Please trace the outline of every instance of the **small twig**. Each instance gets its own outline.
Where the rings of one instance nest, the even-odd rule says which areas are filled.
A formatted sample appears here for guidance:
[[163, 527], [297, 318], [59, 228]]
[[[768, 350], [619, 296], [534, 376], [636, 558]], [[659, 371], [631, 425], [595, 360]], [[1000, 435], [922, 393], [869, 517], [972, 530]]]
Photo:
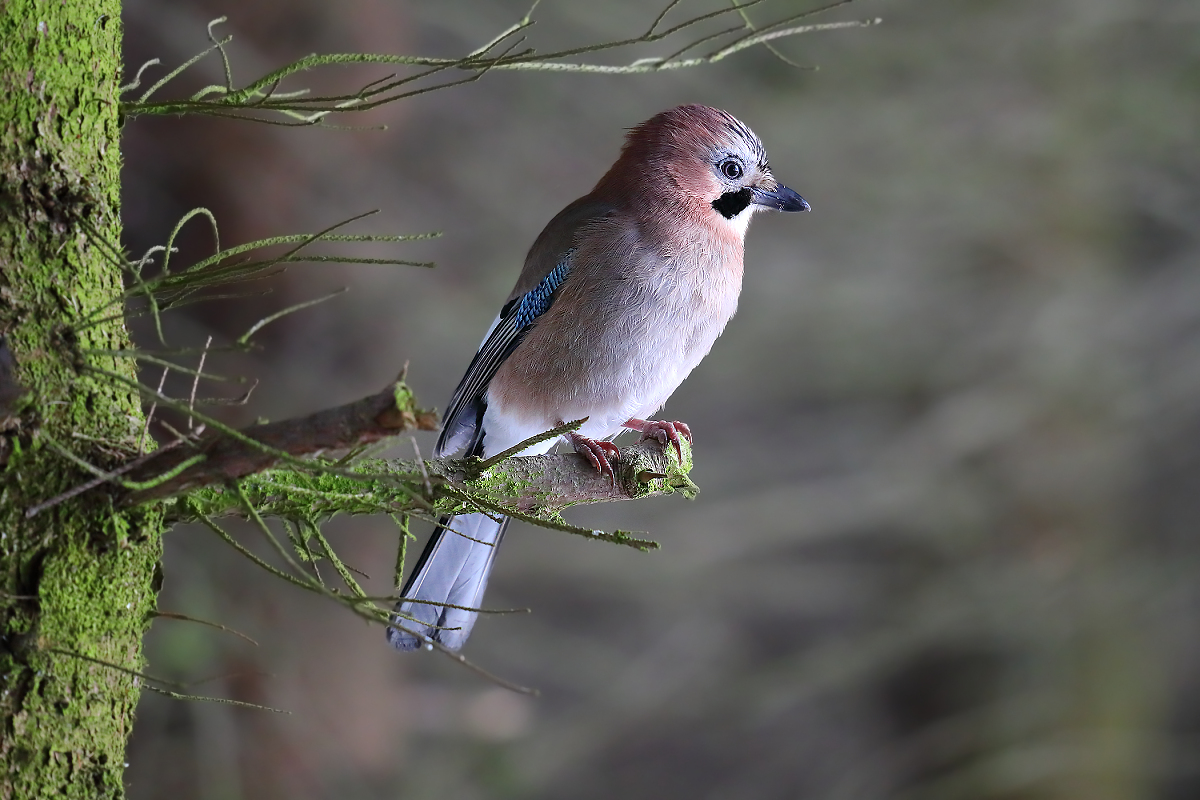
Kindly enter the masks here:
[[532, 609], [528, 608], [496, 609], [463, 606], [453, 604], [406, 597], [400, 595], [390, 596], [365, 596], [359, 599], [381, 602], [389, 602], [394, 604], [402, 601], [431, 606], [450, 608], [482, 614], [500, 615], [519, 614], [527, 614], [532, 613]]
[[422, 475], [426, 496], [432, 496], [433, 493], [432, 486], [428, 470], [420, 451], [418, 444], [414, 436], [409, 436], [412, 445], [416, 461]]
[[205, 361], [213, 338], [210, 334], [207, 338], [204, 348], [200, 356], [199, 363], [194, 378], [190, 393], [188, 406], [189, 412], [187, 425], [189, 432], [194, 431], [194, 422], [192, 414], [194, 410], [196, 397], [200, 378], [203, 373]]
[[256, 378], [244, 394], [232, 399], [218, 398], [205, 398], [197, 401], [202, 405], [233, 407], [246, 405], [252, 394], [259, 384], [259, 380]]
[[[441, 528], [460, 537], [476, 544], [483, 545], [489, 547], [494, 547], [495, 543], [473, 537], [459, 531], [447, 525], [439, 525]], [[492, 516], [488, 515], [494, 521], [499, 521], [503, 519], [503, 515]]]
[[497, 504], [493, 504], [479, 497], [479, 502], [499, 513], [528, 522], [536, 526], [575, 534], [586, 538], [626, 545], [644, 552], [659, 549], [660, 545], [655, 541], [632, 537], [627, 532], [619, 530], [611, 532], [572, 525], [557, 519], [527, 513]]
[[154, 58], [143, 63], [137, 72], [132, 82], [119, 87], [118, 92], [118, 96], [137, 88], [141, 85], [142, 76], [146, 69], [152, 66], [158, 65], [162, 62], [158, 58]]
[[265, 711], [280, 714], [291, 715], [292, 712], [264, 705], [223, 698], [187, 694], [171, 691], [147, 684], [144, 688], [150, 691], [178, 700], [208, 702]]
[[221, 624], [197, 618], [175, 612], [157, 611], [152, 611], [150, 617], [169, 619], [192, 622], [227, 632], [239, 637], [257, 647], [259, 643], [250, 637], [234, 629]]
[[140, 466], [153, 457], [177, 447], [184, 440], [178, 439], [152, 452], [145, 454], [121, 466], [111, 472], [100, 475], [52, 498], [29, 508], [25, 513], [25, 518], [32, 518], [42, 511], [51, 508], [124, 474]]
[[318, 526], [312, 525], [312, 531], [318, 543], [326, 557], [334, 567], [345, 585], [360, 599], [365, 599], [367, 595], [358, 583], [351, 576], [348, 568], [337, 555], [320, 530]]
[[567, 423], [525, 440], [501, 452], [482, 461], [477, 465], [477, 469], [481, 473], [498, 463], [520, 453], [534, 445], [554, 439], [565, 434], [579, 430], [588, 418], [587, 417]]
[[[277, 569], [246, 549], [209, 517], [199, 513], [198, 519], [228, 544], [259, 567], [299, 587], [342, 603], [354, 613], [370, 622], [379, 623], [418, 638], [423, 636], [393, 621], [396, 613], [371, 604], [369, 611], [361, 607], [367, 601], [362, 598], [351, 598], [340, 595], [309, 579], [302, 579]], [[499, 686], [521, 693], [535, 695], [537, 691], [511, 682], [497, 676], [438, 642], [426, 641], [426, 648], [437, 651]]]
[[268, 324], [298, 311], [323, 303], [348, 291], [349, 290], [345, 287], [321, 297], [301, 302], [273, 313], [257, 321], [237, 340], [238, 345], [243, 346], [247, 345], [251, 337]]
[[309, 542], [310, 538], [309, 531], [314, 525], [308, 520], [282, 518], [288, 536], [305, 563], [311, 564], [315, 580], [322, 586], [327, 586], [319, 571], [318, 564], [319, 557], [313, 552]]
[[[155, 400], [150, 407], [145, 420], [139, 441], [138, 448], [138, 453], [145, 453], [144, 445], [150, 424], [157, 409], [157, 400]], [[161, 394], [170, 368], [165, 366], [155, 393]]]
[[[764, 39], [761, 43], [764, 48], [783, 63], [797, 69], [809, 71], [815, 71], [815, 67], [802, 65], [785, 56], [781, 51], [768, 41]], [[730, 0], [733, 6], [738, 9], [739, 13], [743, 20], [747, 29], [753, 32], [758, 31], [749, 16], [740, 4], [738, 0]]]
[[403, 587], [403, 575], [406, 561], [408, 540], [412, 537], [409, 528], [410, 515], [406, 514], [391, 514], [390, 516], [397, 526], [400, 533], [397, 555], [395, 565], [393, 585], [398, 595]]
[[313, 581], [295, 576], [274, 567], [247, 549], [239, 543], [225, 530], [203, 514], [199, 514], [197, 518], [203, 524], [215, 533], [239, 553], [261, 568], [275, 576], [299, 587], [324, 594], [325, 590], [323, 586], [315, 585]]
[[292, 569], [301, 576], [300, 580], [311, 585], [312, 580], [300, 564], [293, 559], [291, 555], [274, 534], [265, 520], [246, 494], [243, 486], [237, 481], [230, 481], [232, 488], [236, 493], [249, 519], [253, 521], [268, 542]]
[[[128, 675], [140, 680], [183, 689], [183, 684], [173, 681], [156, 677], [143, 672], [88, 655], [70, 650], [51, 646], [38, 647], [39, 651], [57, 654], [97, 664]], [[143, 688], [152, 688], [147, 682]]]
[[[193, 438], [200, 433], [195, 433], [191, 435], [181, 432], [165, 420], [159, 419], [158, 424], [165, 429], [174, 437], [174, 441], [185, 441]], [[160, 448], [152, 455], [157, 455], [158, 453], [165, 452], [165, 448]], [[197, 429], [201, 434], [205, 426], [198, 426]]]
[[[515, 692], [536, 697], [540, 695], [538, 690], [508, 681], [492, 673], [469, 660], [459, 652], [449, 649], [441, 643], [394, 622], [388, 622], [387, 627], [399, 631], [424, 642], [424, 649], [433, 650], [455, 661], [489, 681]], [[426, 625], [424, 627], [437, 627]]]

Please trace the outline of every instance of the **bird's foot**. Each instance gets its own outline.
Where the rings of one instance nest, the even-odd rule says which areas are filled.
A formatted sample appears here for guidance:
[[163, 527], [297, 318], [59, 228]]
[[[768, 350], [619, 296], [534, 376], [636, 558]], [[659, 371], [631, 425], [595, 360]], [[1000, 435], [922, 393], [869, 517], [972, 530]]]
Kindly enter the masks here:
[[679, 421], [651, 420], [643, 420], [634, 418], [625, 422], [624, 427], [642, 432], [638, 442], [653, 438], [665, 447], [669, 440], [675, 448], [681, 464], [683, 459], [680, 435], [692, 443], [692, 436], [689, 426]]
[[610, 458], [615, 461], [619, 458], [619, 449], [612, 442], [597, 440], [572, 432], [569, 437], [575, 451], [586, 458], [596, 470], [609, 479], [611, 483], [615, 485], [615, 474], [610, 462]]

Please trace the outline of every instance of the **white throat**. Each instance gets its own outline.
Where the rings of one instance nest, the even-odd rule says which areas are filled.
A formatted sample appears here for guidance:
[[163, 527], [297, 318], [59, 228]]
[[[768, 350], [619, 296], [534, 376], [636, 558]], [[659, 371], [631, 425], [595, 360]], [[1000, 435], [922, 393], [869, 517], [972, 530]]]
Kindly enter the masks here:
[[725, 223], [735, 231], [739, 238], [744, 240], [750, 222], [756, 211], [763, 207], [756, 204], [750, 204], [738, 214], [731, 218], [725, 219]]

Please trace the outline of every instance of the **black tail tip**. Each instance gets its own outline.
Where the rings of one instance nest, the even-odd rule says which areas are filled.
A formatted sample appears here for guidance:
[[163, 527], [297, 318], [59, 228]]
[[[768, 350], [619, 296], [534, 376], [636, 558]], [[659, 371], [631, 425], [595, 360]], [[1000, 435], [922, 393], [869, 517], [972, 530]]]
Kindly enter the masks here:
[[[413, 651], [424, 648], [432, 648], [432, 639], [425, 635], [418, 634], [409, 630], [402, 630], [397, 627], [388, 627], [386, 631], [387, 641], [396, 649], [402, 651]], [[393, 626], [404, 626], [415, 625], [411, 621], [394, 616], [391, 621]]]

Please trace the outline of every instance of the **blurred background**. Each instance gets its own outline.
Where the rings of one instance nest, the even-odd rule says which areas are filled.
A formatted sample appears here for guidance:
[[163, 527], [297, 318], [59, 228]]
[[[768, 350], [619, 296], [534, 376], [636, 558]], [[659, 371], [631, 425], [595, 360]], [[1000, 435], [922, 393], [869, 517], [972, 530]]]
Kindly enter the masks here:
[[[532, 615], [483, 618], [465, 654], [498, 675], [540, 689], [538, 698], [512, 694], [436, 655], [391, 652], [381, 630], [261, 573], [202, 528], [176, 528], [167, 537], [161, 609], [216, 621], [253, 636], [260, 646], [184, 621], [157, 619], [148, 640], [149, 672], [193, 684], [191, 691], [287, 709], [287, 715], [144, 695], [128, 758], [131, 798], [707, 798], [1192, 800], [1200, 795], [1200, 4], [1191, 0], [862, 0], [816, 21], [883, 16], [880, 27], [815, 34], [777, 43], [800, 71], [757, 49], [707, 67], [633, 78], [508, 72], [336, 122], [388, 130], [285, 129], [224, 120], [135, 118], [124, 128], [126, 248], [140, 256], [195, 205], [214, 210], [224, 244], [319, 229], [368, 209], [382, 211], [349, 232], [445, 232], [435, 241], [358, 248], [354, 254], [437, 261], [437, 268], [301, 266], [270, 282], [267, 297], [190, 308], [167, 319], [174, 343], [228, 342], [265, 314], [348, 285], [348, 294], [265, 327], [255, 355], [218, 361], [216, 368], [261, 380], [248, 406], [224, 411], [234, 424], [306, 414], [378, 391], [409, 361], [409, 380], [427, 406], [444, 406], [542, 226], [567, 202], [588, 191], [616, 156], [624, 129], [670, 106], [695, 101], [729, 109], [762, 136], [777, 176], [812, 202], [811, 215], [762, 215], [749, 232], [741, 312], [664, 412], [695, 431], [697, 500], [661, 499], [574, 511], [575, 523], [649, 531], [664, 547], [651, 555], [518, 525], [510, 531], [487, 597], [490, 607], [531, 606]], [[236, 82], [314, 51], [465, 55], [523, 16], [528, 1], [125, 0], [127, 73], [154, 56], [172, 67], [207, 46], [205, 23], [225, 13]], [[544, 51], [640, 34], [659, 8], [639, 1], [546, 2], [528, 42]], [[348, 519], [328, 526], [335, 545], [377, 594], [388, 593], [397, 535], [390, 520]], [[308, 86], [351, 89], [392, 70], [351, 68], [312, 75]], [[163, 92], [173, 97], [220, 79], [219, 61], [205, 61]], [[183, 256], [209, 253], [212, 237], [198, 224], [182, 235]], [[775, 0], [751, 12], [762, 23], [805, 8], [803, 3]], [[613, 63], [673, 52], [675, 42], [600, 59]], [[721, 7], [721, 0], [684, 0], [673, 19]]]

